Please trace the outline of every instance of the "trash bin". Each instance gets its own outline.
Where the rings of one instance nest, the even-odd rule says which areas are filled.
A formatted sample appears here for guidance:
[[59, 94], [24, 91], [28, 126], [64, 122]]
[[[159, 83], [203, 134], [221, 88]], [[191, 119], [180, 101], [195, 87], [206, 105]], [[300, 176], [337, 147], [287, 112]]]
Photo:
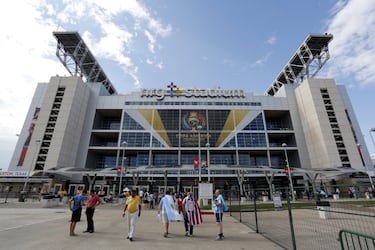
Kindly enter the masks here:
[[27, 193], [27, 191], [21, 191], [20, 194], [19, 198], [19, 202], [25, 202], [26, 197]]
[[62, 198], [62, 202], [63, 204], [67, 204], [69, 200], [69, 199], [68, 195], [64, 195]]
[[52, 195], [43, 195], [42, 200], [42, 207], [45, 208], [49, 208], [54, 206], [54, 197], [56, 196]]
[[330, 202], [328, 201], [317, 201], [316, 206], [317, 204], [317, 209], [319, 213], [319, 217], [323, 219], [329, 219], [331, 214], [330, 213]]

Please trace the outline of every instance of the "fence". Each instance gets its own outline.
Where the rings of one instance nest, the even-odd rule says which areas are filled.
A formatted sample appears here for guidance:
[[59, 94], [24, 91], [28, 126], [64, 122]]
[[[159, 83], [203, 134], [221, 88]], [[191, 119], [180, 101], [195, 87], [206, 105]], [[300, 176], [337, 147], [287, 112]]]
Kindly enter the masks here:
[[[340, 249], [339, 235], [341, 230], [346, 229], [361, 235], [375, 236], [375, 200], [371, 194], [364, 192], [367, 187], [361, 187], [357, 190], [363, 190], [353, 196], [346, 192], [338, 196], [334, 193], [322, 196], [317, 193], [316, 198], [320, 201], [318, 204], [316, 199], [311, 199], [312, 195], [306, 195], [310, 192], [303, 192], [303, 190], [297, 190], [297, 200], [289, 202], [291, 198], [289, 194], [288, 190], [278, 190], [282, 198], [282, 203], [280, 207], [276, 200], [271, 202], [272, 197], [263, 190], [252, 190], [252, 194], [242, 198], [237, 191], [230, 191], [225, 194], [231, 209], [230, 214], [244, 224], [286, 249]], [[351, 187], [340, 187], [341, 190], [346, 190]], [[364, 249], [362, 248], [343, 248], [346, 249]], [[373, 244], [369, 249], [375, 249]]]
[[340, 230], [339, 235], [339, 239], [341, 247], [342, 250], [351, 249], [365, 249], [363, 250], [375, 249], [375, 236], [372, 236], [359, 233], [348, 230]]
[[[14, 200], [15, 199], [19, 200], [21, 197], [21, 193], [19, 192], [10, 191], [8, 192], [0, 192], [0, 203], [7, 203], [10, 199]], [[22, 198], [22, 199], [32, 201], [40, 201], [41, 197], [40, 193], [34, 192], [26, 192]]]

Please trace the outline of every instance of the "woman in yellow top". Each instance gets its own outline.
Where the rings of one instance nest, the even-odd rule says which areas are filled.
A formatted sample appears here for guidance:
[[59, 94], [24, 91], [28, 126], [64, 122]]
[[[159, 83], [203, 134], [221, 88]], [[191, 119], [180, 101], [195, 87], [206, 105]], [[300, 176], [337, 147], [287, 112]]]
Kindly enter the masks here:
[[126, 213], [127, 210], [128, 212], [127, 220], [128, 222], [128, 234], [127, 239], [128, 239], [133, 242], [133, 238], [135, 233], [135, 228], [137, 221], [138, 218], [141, 214], [141, 201], [140, 197], [136, 195], [136, 190], [132, 190], [131, 192], [131, 196], [128, 197], [125, 204], [124, 211], [122, 216], [124, 217]]

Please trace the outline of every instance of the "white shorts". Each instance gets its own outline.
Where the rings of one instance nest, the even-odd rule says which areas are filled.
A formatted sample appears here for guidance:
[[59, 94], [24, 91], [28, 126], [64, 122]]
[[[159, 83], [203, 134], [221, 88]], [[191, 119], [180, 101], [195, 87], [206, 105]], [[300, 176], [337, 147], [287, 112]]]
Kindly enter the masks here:
[[168, 218], [167, 213], [161, 213], [161, 220], [163, 224], [165, 224], [169, 222]]

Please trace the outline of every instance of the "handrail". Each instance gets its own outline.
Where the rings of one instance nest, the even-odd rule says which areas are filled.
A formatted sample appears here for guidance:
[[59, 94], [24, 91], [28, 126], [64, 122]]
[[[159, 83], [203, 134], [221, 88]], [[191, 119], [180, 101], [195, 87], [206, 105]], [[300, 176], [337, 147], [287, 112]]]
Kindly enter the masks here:
[[339, 239], [341, 247], [342, 250], [349, 249], [367, 249], [367, 250], [375, 248], [375, 236], [373, 236], [349, 230], [343, 229], [339, 231]]

